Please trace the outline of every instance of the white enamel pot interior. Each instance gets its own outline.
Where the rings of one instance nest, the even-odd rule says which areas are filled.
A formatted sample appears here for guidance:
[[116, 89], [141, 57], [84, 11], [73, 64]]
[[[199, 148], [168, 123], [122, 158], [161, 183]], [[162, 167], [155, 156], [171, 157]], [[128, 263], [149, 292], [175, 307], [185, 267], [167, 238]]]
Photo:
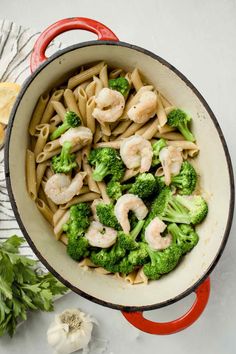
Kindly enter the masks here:
[[[91, 300], [106, 306], [127, 311], [148, 310], [164, 306], [177, 301], [191, 292], [208, 276], [218, 260], [225, 246], [230, 229], [233, 213], [234, 191], [232, 169], [229, 155], [226, 144], [219, 126], [212, 112], [203, 98], [188, 80], [172, 66], [159, 57], [141, 48], [121, 42], [97, 41], [91, 41], [69, 47], [57, 53], [38, 68], [24, 85], [13, 110], [8, 133], [8, 140], [6, 148], [6, 177], [11, 201], [16, 217], [27, 240], [38, 257], [54, 275], [75, 292]], [[102, 60], [115, 67], [121, 67], [128, 71], [137, 66], [145, 76], [148, 83], [152, 83], [156, 87], [173, 103], [187, 111], [193, 118], [192, 128], [201, 152], [194, 162], [197, 171], [201, 176], [201, 189], [207, 199], [209, 206], [209, 213], [205, 221], [197, 228], [200, 238], [198, 245], [188, 254], [174, 271], [157, 281], [153, 281], [146, 285], [137, 285], [133, 286], [121, 280], [82, 269], [66, 254], [65, 246], [55, 240], [51, 228], [39, 212], [35, 204], [30, 198], [26, 190], [25, 171], [25, 152], [29, 142], [28, 132], [28, 125], [37, 100], [41, 94], [60, 83], [81, 65], [92, 63]]]

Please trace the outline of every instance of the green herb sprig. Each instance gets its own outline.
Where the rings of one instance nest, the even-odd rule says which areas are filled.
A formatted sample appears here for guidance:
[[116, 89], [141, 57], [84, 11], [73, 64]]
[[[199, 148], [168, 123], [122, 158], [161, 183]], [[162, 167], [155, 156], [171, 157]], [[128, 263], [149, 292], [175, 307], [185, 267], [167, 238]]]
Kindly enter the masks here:
[[27, 311], [34, 311], [38, 310], [45, 311], [53, 311], [53, 299], [55, 295], [64, 294], [68, 289], [64, 286], [50, 273], [38, 274], [36, 267], [37, 261], [31, 259], [24, 256], [19, 253], [19, 248], [21, 244], [25, 242], [23, 238], [14, 235], [5, 241], [0, 243], [0, 336], [4, 335], [6, 332], [12, 337], [16, 330], [17, 324], [22, 320], [27, 320]]

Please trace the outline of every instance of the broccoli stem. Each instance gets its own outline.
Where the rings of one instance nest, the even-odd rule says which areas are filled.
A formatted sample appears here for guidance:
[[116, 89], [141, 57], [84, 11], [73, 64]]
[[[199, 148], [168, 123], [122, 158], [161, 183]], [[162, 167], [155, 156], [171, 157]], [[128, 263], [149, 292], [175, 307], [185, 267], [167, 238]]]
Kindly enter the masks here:
[[104, 164], [100, 163], [102, 164], [97, 164], [95, 170], [93, 172], [93, 178], [94, 180], [99, 182], [103, 180], [103, 178], [107, 175], [108, 171], [108, 166], [107, 168]]
[[145, 220], [140, 220], [132, 231], [131, 230], [130, 236], [135, 240], [142, 229], [145, 222]]
[[193, 142], [195, 141], [195, 138], [188, 128], [187, 125], [188, 124], [182, 123], [180, 124], [179, 124], [178, 128], [182, 134], [185, 138], [187, 140]]
[[71, 142], [67, 141], [65, 142], [64, 142], [61, 153], [61, 156], [62, 160], [67, 159], [68, 157], [69, 154], [70, 156], [70, 151], [72, 146]]
[[54, 140], [61, 136], [62, 134], [70, 128], [70, 126], [66, 120], [65, 122], [56, 129], [50, 136], [50, 140]]

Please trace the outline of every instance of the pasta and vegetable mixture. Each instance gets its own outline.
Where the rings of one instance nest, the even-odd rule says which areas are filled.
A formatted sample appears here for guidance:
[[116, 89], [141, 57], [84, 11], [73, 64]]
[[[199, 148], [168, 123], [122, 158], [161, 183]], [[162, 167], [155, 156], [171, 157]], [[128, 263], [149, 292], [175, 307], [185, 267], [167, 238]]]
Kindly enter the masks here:
[[127, 280], [133, 284], [156, 280], [176, 267], [184, 255], [192, 250], [200, 239], [194, 227], [207, 216], [208, 206], [203, 197], [196, 192], [197, 173], [189, 160], [197, 155], [199, 149], [189, 128], [191, 117], [181, 109], [172, 105], [156, 88], [146, 82], [136, 67], [131, 73], [109, 67], [106, 63], [101, 62], [93, 66], [80, 68], [77, 74], [69, 79], [67, 83], [40, 97], [33, 114], [29, 127], [31, 138], [31, 148], [26, 151], [26, 168], [28, 192], [42, 214], [52, 226], [56, 239], [61, 241], [66, 245], [68, 255], [82, 266], [93, 269], [103, 274], [114, 274]]

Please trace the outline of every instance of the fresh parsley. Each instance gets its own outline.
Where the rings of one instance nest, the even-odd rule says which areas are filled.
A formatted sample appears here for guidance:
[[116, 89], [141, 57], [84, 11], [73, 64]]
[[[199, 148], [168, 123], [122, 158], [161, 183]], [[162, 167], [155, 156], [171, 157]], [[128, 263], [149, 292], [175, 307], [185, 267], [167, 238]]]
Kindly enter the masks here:
[[31, 259], [24, 256], [19, 253], [19, 248], [22, 243], [25, 242], [23, 238], [14, 235], [0, 244], [0, 337], [7, 332], [12, 337], [16, 331], [16, 327], [20, 320], [27, 320], [27, 312], [36, 310], [49, 311], [53, 311], [53, 299], [55, 295], [64, 294], [67, 290], [51, 273], [39, 274], [35, 268], [37, 261]]

